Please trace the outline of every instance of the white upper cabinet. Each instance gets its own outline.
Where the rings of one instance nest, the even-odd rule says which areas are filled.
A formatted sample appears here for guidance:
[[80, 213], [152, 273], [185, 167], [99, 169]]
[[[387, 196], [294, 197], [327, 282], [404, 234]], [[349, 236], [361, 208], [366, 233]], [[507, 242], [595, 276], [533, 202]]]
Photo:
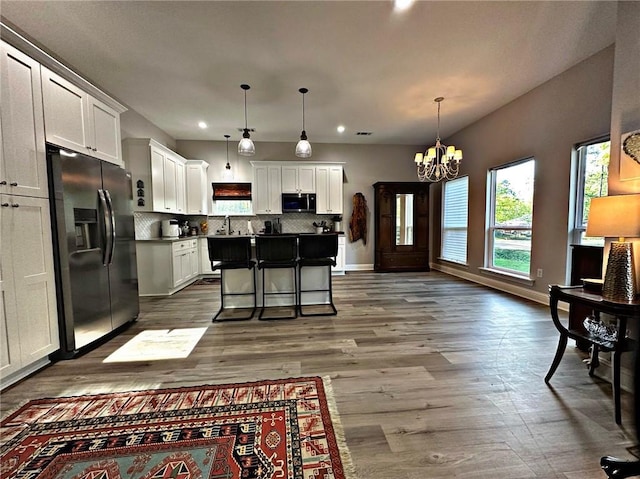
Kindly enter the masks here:
[[124, 149], [124, 156], [126, 167], [132, 174], [133, 189], [135, 193], [134, 210], [140, 211], [185, 214], [186, 210], [186, 187], [185, 170], [186, 160], [176, 153], [157, 142], [151, 139], [140, 139], [128, 138], [123, 141]]
[[316, 193], [315, 167], [312, 165], [294, 165], [282, 164], [282, 193]]
[[0, 193], [44, 198], [48, 197], [48, 190], [45, 153], [43, 111], [40, 72], [40, 64], [8, 44], [1, 42], [0, 75], [0, 94], [1, 102], [0, 117], [2, 146], [0, 150]]
[[187, 160], [186, 165], [186, 188], [187, 214], [193, 214], [208, 215], [208, 201], [207, 188], [208, 184], [207, 175], [208, 163], [201, 160]]
[[316, 166], [316, 214], [342, 214], [343, 210], [343, 175], [342, 166], [336, 165], [326, 165], [321, 166]]
[[252, 192], [253, 214], [282, 214], [282, 202], [281, 198], [282, 192], [282, 188], [281, 165], [264, 164], [262, 165], [256, 162], [253, 165], [254, 180], [253, 181]]
[[46, 68], [42, 66], [42, 89], [43, 93], [46, 140], [57, 145], [90, 155], [103, 160], [122, 166], [120, 122], [120, 114], [114, 109], [90, 95], [72, 83]]

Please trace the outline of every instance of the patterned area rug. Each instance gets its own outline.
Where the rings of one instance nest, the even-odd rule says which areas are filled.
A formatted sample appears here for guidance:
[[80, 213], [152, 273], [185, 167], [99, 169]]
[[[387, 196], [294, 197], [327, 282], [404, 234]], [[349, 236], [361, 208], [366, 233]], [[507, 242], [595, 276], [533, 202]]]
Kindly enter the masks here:
[[319, 376], [247, 383], [206, 386], [33, 400], [3, 420], [0, 426], [0, 477], [62, 479], [206, 479], [268, 479], [347, 479], [355, 477], [332, 398], [330, 383]]

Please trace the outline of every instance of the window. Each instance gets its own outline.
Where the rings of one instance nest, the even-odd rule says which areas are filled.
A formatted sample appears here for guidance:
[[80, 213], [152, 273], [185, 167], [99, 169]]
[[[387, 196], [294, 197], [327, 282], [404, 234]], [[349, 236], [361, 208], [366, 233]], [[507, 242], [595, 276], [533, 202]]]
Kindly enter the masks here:
[[608, 168], [610, 156], [610, 140], [600, 139], [577, 146], [577, 177], [574, 223], [572, 242], [576, 244], [597, 245], [604, 246], [604, 238], [590, 238], [585, 236], [586, 227], [591, 199], [596, 197], [607, 196], [608, 190]]
[[251, 200], [215, 200], [213, 203], [214, 210], [212, 215], [236, 215], [241, 216], [252, 215], [252, 204]]
[[462, 177], [444, 183], [443, 192], [442, 228], [441, 245], [441, 257], [446, 260], [464, 264], [467, 264], [467, 242], [468, 220], [468, 177]]
[[488, 247], [487, 262], [489, 268], [501, 270], [516, 275], [529, 277], [530, 270], [533, 203], [535, 160], [527, 159], [490, 170], [489, 178], [489, 223], [487, 243]]

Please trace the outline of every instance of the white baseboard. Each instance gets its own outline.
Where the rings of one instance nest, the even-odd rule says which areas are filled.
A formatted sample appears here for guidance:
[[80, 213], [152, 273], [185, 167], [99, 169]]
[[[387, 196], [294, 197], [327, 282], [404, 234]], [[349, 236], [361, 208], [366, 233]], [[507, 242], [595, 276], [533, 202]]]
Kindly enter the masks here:
[[345, 265], [345, 271], [373, 271], [374, 267], [373, 268], [373, 264], [348, 264], [350, 265]]
[[483, 285], [521, 297], [542, 304], [548, 304], [548, 295], [513, 284], [508, 283], [503, 281], [499, 281], [483, 275], [475, 274], [456, 268], [450, 267], [446, 265], [434, 263], [430, 265], [432, 269]]

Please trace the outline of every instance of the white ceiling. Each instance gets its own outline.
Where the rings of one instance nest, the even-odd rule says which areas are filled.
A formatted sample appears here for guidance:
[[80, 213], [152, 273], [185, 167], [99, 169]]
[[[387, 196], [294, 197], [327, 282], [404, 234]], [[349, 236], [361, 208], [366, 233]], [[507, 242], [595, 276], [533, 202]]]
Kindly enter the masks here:
[[[616, 1], [489, 2], [419, 1], [404, 13], [394, 12], [392, 1], [150, 1], [55, 1], [41, 2], [1, 0], [2, 20], [16, 27], [49, 52], [176, 139], [221, 140], [227, 132], [236, 141], [244, 124], [244, 96], [240, 83], [252, 85], [247, 95], [248, 126], [256, 130], [251, 137], [257, 141], [296, 141], [302, 126], [302, 96], [297, 89], [305, 86], [306, 128], [310, 142], [425, 145], [433, 143], [436, 131], [436, 97], [445, 96], [441, 111], [441, 136], [445, 138], [615, 42]], [[201, 119], [210, 125], [205, 131], [196, 126]], [[340, 123], [348, 128], [342, 135], [335, 131]], [[355, 136], [358, 131], [372, 132], [372, 136]]]

